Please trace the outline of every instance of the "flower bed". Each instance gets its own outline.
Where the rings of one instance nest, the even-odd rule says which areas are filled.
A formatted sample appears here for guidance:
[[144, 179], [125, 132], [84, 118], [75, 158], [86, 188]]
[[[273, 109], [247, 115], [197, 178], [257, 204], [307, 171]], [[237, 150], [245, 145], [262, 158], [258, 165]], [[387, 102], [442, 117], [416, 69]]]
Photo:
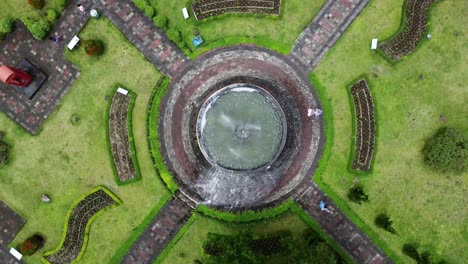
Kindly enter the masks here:
[[108, 132], [111, 152], [118, 179], [122, 183], [131, 181], [139, 178], [139, 173], [132, 133], [131, 117], [135, 95], [130, 92], [126, 95], [120, 93], [116, 91], [113, 96], [108, 115]]
[[362, 79], [351, 86], [351, 93], [354, 106], [355, 120], [355, 141], [352, 168], [356, 170], [366, 171], [370, 171], [374, 151], [375, 143], [376, 126], [375, 119], [375, 112], [373, 99], [365, 79]]
[[192, 9], [194, 13], [197, 20], [201, 20], [208, 17], [221, 15], [227, 13], [259, 13], [264, 14], [279, 15], [280, 13], [281, 0], [199, 0], [192, 3]]
[[414, 50], [422, 40], [426, 32], [427, 26], [427, 21], [430, 5], [438, 0], [407, 0], [405, 3], [401, 29], [391, 38], [388, 41], [384, 41], [380, 46], [381, 50], [390, 58], [397, 61]]
[[50, 252], [46, 252], [42, 258], [43, 262], [55, 264], [70, 263], [80, 258], [86, 248], [87, 238], [90, 226], [94, 218], [98, 216], [98, 213], [107, 207], [116, 205], [120, 203], [119, 199], [103, 187], [98, 187], [88, 194], [83, 198], [78, 200], [69, 212], [67, 218], [64, 230], [65, 231], [65, 235], [58, 248]]

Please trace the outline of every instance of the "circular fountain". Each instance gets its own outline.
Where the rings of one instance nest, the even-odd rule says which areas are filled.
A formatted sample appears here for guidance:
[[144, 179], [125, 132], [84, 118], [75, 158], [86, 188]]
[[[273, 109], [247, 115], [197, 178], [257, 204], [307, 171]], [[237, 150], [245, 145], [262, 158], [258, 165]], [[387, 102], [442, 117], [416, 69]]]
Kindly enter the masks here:
[[211, 95], [205, 102], [199, 111], [197, 125], [197, 135], [198, 143], [203, 154], [211, 164], [231, 170], [253, 170], [262, 168], [271, 164], [275, 161], [284, 146], [286, 135], [286, 123], [284, 114], [279, 104], [267, 91], [253, 84], [237, 83], [223, 88]]

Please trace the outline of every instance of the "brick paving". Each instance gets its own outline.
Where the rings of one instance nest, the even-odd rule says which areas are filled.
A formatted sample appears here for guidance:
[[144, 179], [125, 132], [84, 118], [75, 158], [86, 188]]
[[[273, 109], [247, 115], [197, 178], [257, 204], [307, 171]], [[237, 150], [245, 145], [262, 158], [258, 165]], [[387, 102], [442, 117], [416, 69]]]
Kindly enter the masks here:
[[131, 248], [121, 262], [123, 264], [152, 264], [157, 257], [159, 255], [187, 221], [192, 213], [192, 208], [178, 198], [171, 198], [159, 211], [157, 215]]
[[179, 68], [181, 66], [189, 60], [182, 52], [179, 48], [168, 39], [163, 31], [155, 26], [152, 20], [145, 16], [143, 12], [134, 5], [131, 1], [113, 0], [94, 0], [94, 5], [112, 22], [143, 55], [163, 73], [168, 76], [173, 77]]
[[21, 22], [17, 22], [13, 33], [7, 35], [6, 39], [0, 45], [0, 65], [16, 66], [24, 57], [41, 70], [48, 78], [30, 101], [23, 93], [17, 91], [8, 85], [0, 82], [0, 110], [30, 133], [34, 135], [38, 133], [43, 123], [51, 114], [79, 75], [78, 69], [63, 57], [62, 47], [58, 47], [51, 41], [39, 41], [34, 39]]
[[8, 245], [13, 241], [17, 234], [24, 225], [26, 221], [4, 203], [0, 199], [0, 264], [15, 264], [24, 263], [21, 261], [19, 261], [10, 254]]
[[309, 71], [313, 70], [324, 55], [336, 42], [339, 38], [367, 4], [369, 0], [329, 0], [322, 8], [313, 20], [304, 31], [300, 34], [293, 47], [290, 55], [296, 63], [300, 63]]
[[[339, 209], [333, 202], [314, 182], [309, 182], [304, 185], [302, 194], [295, 197], [295, 199], [311, 217], [317, 221], [323, 230], [324, 230], [354, 259], [356, 263], [373, 264], [388, 264], [393, 263], [369, 238], [366, 234], [365, 234], [347, 217]], [[318, 205], [320, 200], [327, 202], [327, 208], [332, 212], [321, 211]]]

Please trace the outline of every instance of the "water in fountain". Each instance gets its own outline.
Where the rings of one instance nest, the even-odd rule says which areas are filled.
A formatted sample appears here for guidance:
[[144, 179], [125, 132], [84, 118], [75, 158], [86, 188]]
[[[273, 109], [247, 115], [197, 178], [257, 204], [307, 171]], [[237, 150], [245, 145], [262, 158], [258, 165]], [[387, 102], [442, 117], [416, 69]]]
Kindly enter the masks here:
[[245, 84], [235, 84], [218, 91], [207, 100], [200, 111], [197, 128], [197, 135], [202, 152], [209, 161], [224, 168], [235, 170], [252, 170], [270, 164], [278, 155], [284, 144], [286, 125], [284, 115], [279, 105], [271, 95], [259, 87]]

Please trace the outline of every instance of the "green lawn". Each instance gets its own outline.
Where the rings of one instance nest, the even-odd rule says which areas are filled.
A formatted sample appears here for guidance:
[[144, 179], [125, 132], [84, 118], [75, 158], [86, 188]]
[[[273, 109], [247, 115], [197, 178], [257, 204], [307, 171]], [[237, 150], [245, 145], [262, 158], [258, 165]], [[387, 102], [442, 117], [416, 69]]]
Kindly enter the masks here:
[[[80, 263], [104, 263], [113, 256], [121, 244], [125, 242], [132, 232], [155, 205], [168, 192], [157, 176], [152, 166], [146, 140], [145, 124], [147, 103], [152, 90], [161, 75], [124, 37], [108, 20], [91, 20], [79, 36], [83, 38], [97, 37], [105, 43], [106, 53], [99, 59], [90, 59], [82, 49], [66, 53], [69, 59], [81, 69], [81, 75], [64, 98], [61, 104], [45, 123], [42, 130], [38, 136], [31, 136], [3, 114], [0, 115], [0, 129], [6, 131], [6, 141], [13, 145], [11, 163], [0, 171], [0, 198], [27, 219], [27, 224], [12, 244], [13, 245], [35, 232], [39, 232], [45, 235], [47, 242], [43, 251], [55, 248], [59, 244], [66, 214], [71, 204], [82, 195], [98, 185], [103, 185], [107, 187], [123, 200], [123, 205], [107, 211], [96, 219], [92, 225], [87, 249]], [[105, 134], [106, 108], [109, 101], [105, 100], [117, 83], [138, 93], [133, 113], [133, 125], [135, 141], [142, 177], [142, 181], [123, 186], [117, 186], [112, 170]], [[40, 193], [49, 193], [53, 201], [51, 204], [40, 203]], [[70, 124], [71, 114], [78, 114], [82, 120], [77, 127]], [[27, 263], [39, 263], [40, 253], [36, 253], [32, 258], [26, 258]]]
[[[467, 175], [439, 175], [424, 166], [421, 150], [426, 139], [442, 126], [455, 126], [468, 133], [468, 117], [466, 81], [467, 62], [462, 56], [468, 52], [466, 36], [463, 32], [465, 21], [464, 16], [468, 11], [468, 6], [461, 1], [443, 1], [434, 7], [430, 21], [430, 32], [433, 37], [430, 41], [425, 40], [417, 51], [393, 67], [379, 55], [370, 50], [370, 40], [375, 37], [381, 40], [391, 35], [399, 26], [402, 1], [372, 1], [356, 20], [334, 48], [330, 50], [315, 70], [316, 77], [325, 88], [333, 110], [334, 141], [329, 162], [321, 178], [322, 186], [333, 191], [345, 210], [347, 206], [361, 219], [400, 257], [399, 261], [411, 263], [410, 259], [401, 255], [402, 244], [409, 242], [419, 242], [422, 251], [431, 250], [432, 254], [446, 259], [451, 263], [462, 263], [464, 259], [468, 259], [466, 221], [467, 217], [466, 204]], [[351, 114], [346, 87], [353, 79], [364, 73], [368, 75], [372, 93], [376, 102], [378, 138], [373, 173], [369, 176], [360, 176], [347, 170], [351, 145]], [[354, 181], [359, 181], [369, 195], [370, 203], [359, 205], [347, 201], [345, 194]], [[380, 212], [386, 212], [394, 222], [397, 236], [376, 228], [373, 223], [374, 217]], [[440, 114], [446, 115], [447, 121], [442, 123], [439, 119]], [[424, 80], [418, 80], [419, 74], [424, 74]], [[453, 36], [455, 31], [461, 32], [458, 37]], [[379, 77], [372, 77], [374, 73]]]
[[[182, 32], [184, 41], [191, 47], [193, 47], [191, 40], [194, 35], [194, 29], [199, 29], [200, 33], [204, 40], [206, 45], [228, 38], [243, 37], [251, 37], [260, 38], [278, 44], [287, 48], [291, 48], [293, 43], [300, 33], [311, 21], [320, 8], [326, 2], [323, 0], [292, 0], [282, 1], [281, 18], [258, 18], [253, 15], [245, 15], [241, 17], [217, 17], [210, 21], [206, 21], [200, 22], [196, 21], [191, 11], [190, 18], [186, 20], [183, 18], [181, 10], [184, 7], [190, 8], [187, 1], [159, 0], [148, 0], [156, 8], [157, 14], [162, 14], [168, 18], [170, 27], [174, 27]], [[223, 43], [218, 44], [223, 46]]]

